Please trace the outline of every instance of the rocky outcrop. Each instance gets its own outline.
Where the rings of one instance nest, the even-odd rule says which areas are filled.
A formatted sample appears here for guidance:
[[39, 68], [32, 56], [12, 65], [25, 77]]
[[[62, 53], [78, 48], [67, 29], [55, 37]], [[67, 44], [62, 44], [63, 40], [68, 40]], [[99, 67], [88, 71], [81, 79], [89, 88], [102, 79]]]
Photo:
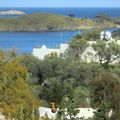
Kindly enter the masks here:
[[13, 10], [9, 10], [11, 11], [0, 11], [0, 15], [24, 15], [25, 13], [21, 11]]

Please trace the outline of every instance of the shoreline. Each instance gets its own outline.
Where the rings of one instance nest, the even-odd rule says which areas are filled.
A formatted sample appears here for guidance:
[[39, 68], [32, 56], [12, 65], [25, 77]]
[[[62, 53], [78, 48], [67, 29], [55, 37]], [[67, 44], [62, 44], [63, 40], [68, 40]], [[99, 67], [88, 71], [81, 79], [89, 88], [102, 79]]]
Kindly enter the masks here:
[[25, 33], [29, 32], [33, 33], [31, 32], [36, 33], [34, 32], [38, 33], [51, 32], [59, 32], [63, 31], [61, 32], [70, 31], [84, 30], [97, 29], [115, 29], [113, 28], [118, 29], [120, 29], [120, 25], [118, 28], [118, 26], [114, 26], [112, 27], [104, 27], [106, 28], [100, 27], [96, 28], [92, 27], [83, 27], [75, 29], [64, 29], [56, 30], [58, 29], [54, 30], [0, 30], [1, 34], [3, 32], [9, 32], [7, 33], [16, 32], [14, 33], [21, 32], [25, 32]]

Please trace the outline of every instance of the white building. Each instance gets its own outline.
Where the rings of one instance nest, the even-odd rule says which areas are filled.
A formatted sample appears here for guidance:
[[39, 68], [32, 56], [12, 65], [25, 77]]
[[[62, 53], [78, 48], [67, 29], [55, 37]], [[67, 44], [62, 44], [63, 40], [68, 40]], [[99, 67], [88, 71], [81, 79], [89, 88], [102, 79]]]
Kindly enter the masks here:
[[38, 58], [42, 60], [43, 60], [46, 55], [50, 55], [52, 53], [57, 53], [58, 57], [61, 53], [62, 55], [69, 46], [69, 44], [60, 44], [60, 48], [56, 48], [52, 49], [53, 48], [48, 48], [44, 45], [40, 48], [33, 48], [32, 55], [33, 55]]
[[[83, 116], [85, 119], [92, 118], [94, 116], [94, 112], [97, 110], [90, 108], [78, 108], [79, 112], [76, 117], [82, 118]], [[39, 111], [38, 109], [39, 113], [41, 119], [42, 116], [44, 119], [47, 114], [48, 118], [55, 120], [55, 119], [57, 116], [58, 109], [56, 113], [52, 113], [51, 110], [51, 108], [39, 107]], [[69, 116], [66, 117], [69, 118]]]
[[[60, 44], [60, 48], [55, 48], [57, 49], [53, 48], [55, 49], [48, 48], [44, 45], [40, 48], [33, 48], [32, 55], [33, 55], [38, 58], [42, 60], [43, 60], [46, 55], [50, 55], [52, 53], [57, 53], [58, 56], [60, 56], [60, 54], [64, 54], [65, 51], [67, 51], [65, 50], [69, 48], [69, 44]], [[90, 62], [100, 62], [97, 60], [99, 60], [97, 55], [96, 54], [96, 50], [95, 52], [92, 46], [94, 44], [96, 44], [96, 41], [89, 41], [89, 43], [88, 41], [89, 45], [84, 51], [82, 55], [82, 60], [89, 63]], [[120, 40], [117, 40], [117, 41], [113, 39], [112, 40], [112, 36], [111, 32], [107, 31], [102, 31], [100, 34], [100, 38], [101, 40], [105, 40], [106, 41], [106, 45], [109, 45], [107, 44], [113, 41], [119, 44], [120, 46]]]
[[107, 41], [112, 40], [112, 33], [109, 31], [102, 31], [100, 34], [100, 39], [102, 40], [106, 40]]

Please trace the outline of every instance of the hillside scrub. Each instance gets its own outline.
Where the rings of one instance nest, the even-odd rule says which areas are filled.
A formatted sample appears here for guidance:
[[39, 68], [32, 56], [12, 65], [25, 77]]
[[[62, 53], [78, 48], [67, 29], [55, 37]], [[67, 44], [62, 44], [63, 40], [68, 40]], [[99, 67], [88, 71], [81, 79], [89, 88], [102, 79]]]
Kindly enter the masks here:
[[15, 18], [0, 18], [0, 31], [29, 31], [33, 32], [38, 31], [52, 31], [69, 30], [85, 29], [96, 28], [101, 28], [108, 27], [106, 28], [112, 27], [116, 27], [116, 24], [112, 22], [108, 21], [107, 20], [103, 26], [103, 23], [97, 23], [96, 21], [88, 19], [83, 19], [72, 17], [60, 15], [47, 13], [35, 13], [37, 14], [25, 15]]

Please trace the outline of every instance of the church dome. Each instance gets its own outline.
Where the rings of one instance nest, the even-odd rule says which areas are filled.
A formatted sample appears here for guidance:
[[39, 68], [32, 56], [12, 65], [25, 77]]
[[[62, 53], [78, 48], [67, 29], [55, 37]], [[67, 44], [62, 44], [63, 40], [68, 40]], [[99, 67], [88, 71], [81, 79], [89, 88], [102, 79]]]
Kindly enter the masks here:
[[47, 48], [46, 45], [41, 45], [43, 46], [40, 48], [45, 49]]

